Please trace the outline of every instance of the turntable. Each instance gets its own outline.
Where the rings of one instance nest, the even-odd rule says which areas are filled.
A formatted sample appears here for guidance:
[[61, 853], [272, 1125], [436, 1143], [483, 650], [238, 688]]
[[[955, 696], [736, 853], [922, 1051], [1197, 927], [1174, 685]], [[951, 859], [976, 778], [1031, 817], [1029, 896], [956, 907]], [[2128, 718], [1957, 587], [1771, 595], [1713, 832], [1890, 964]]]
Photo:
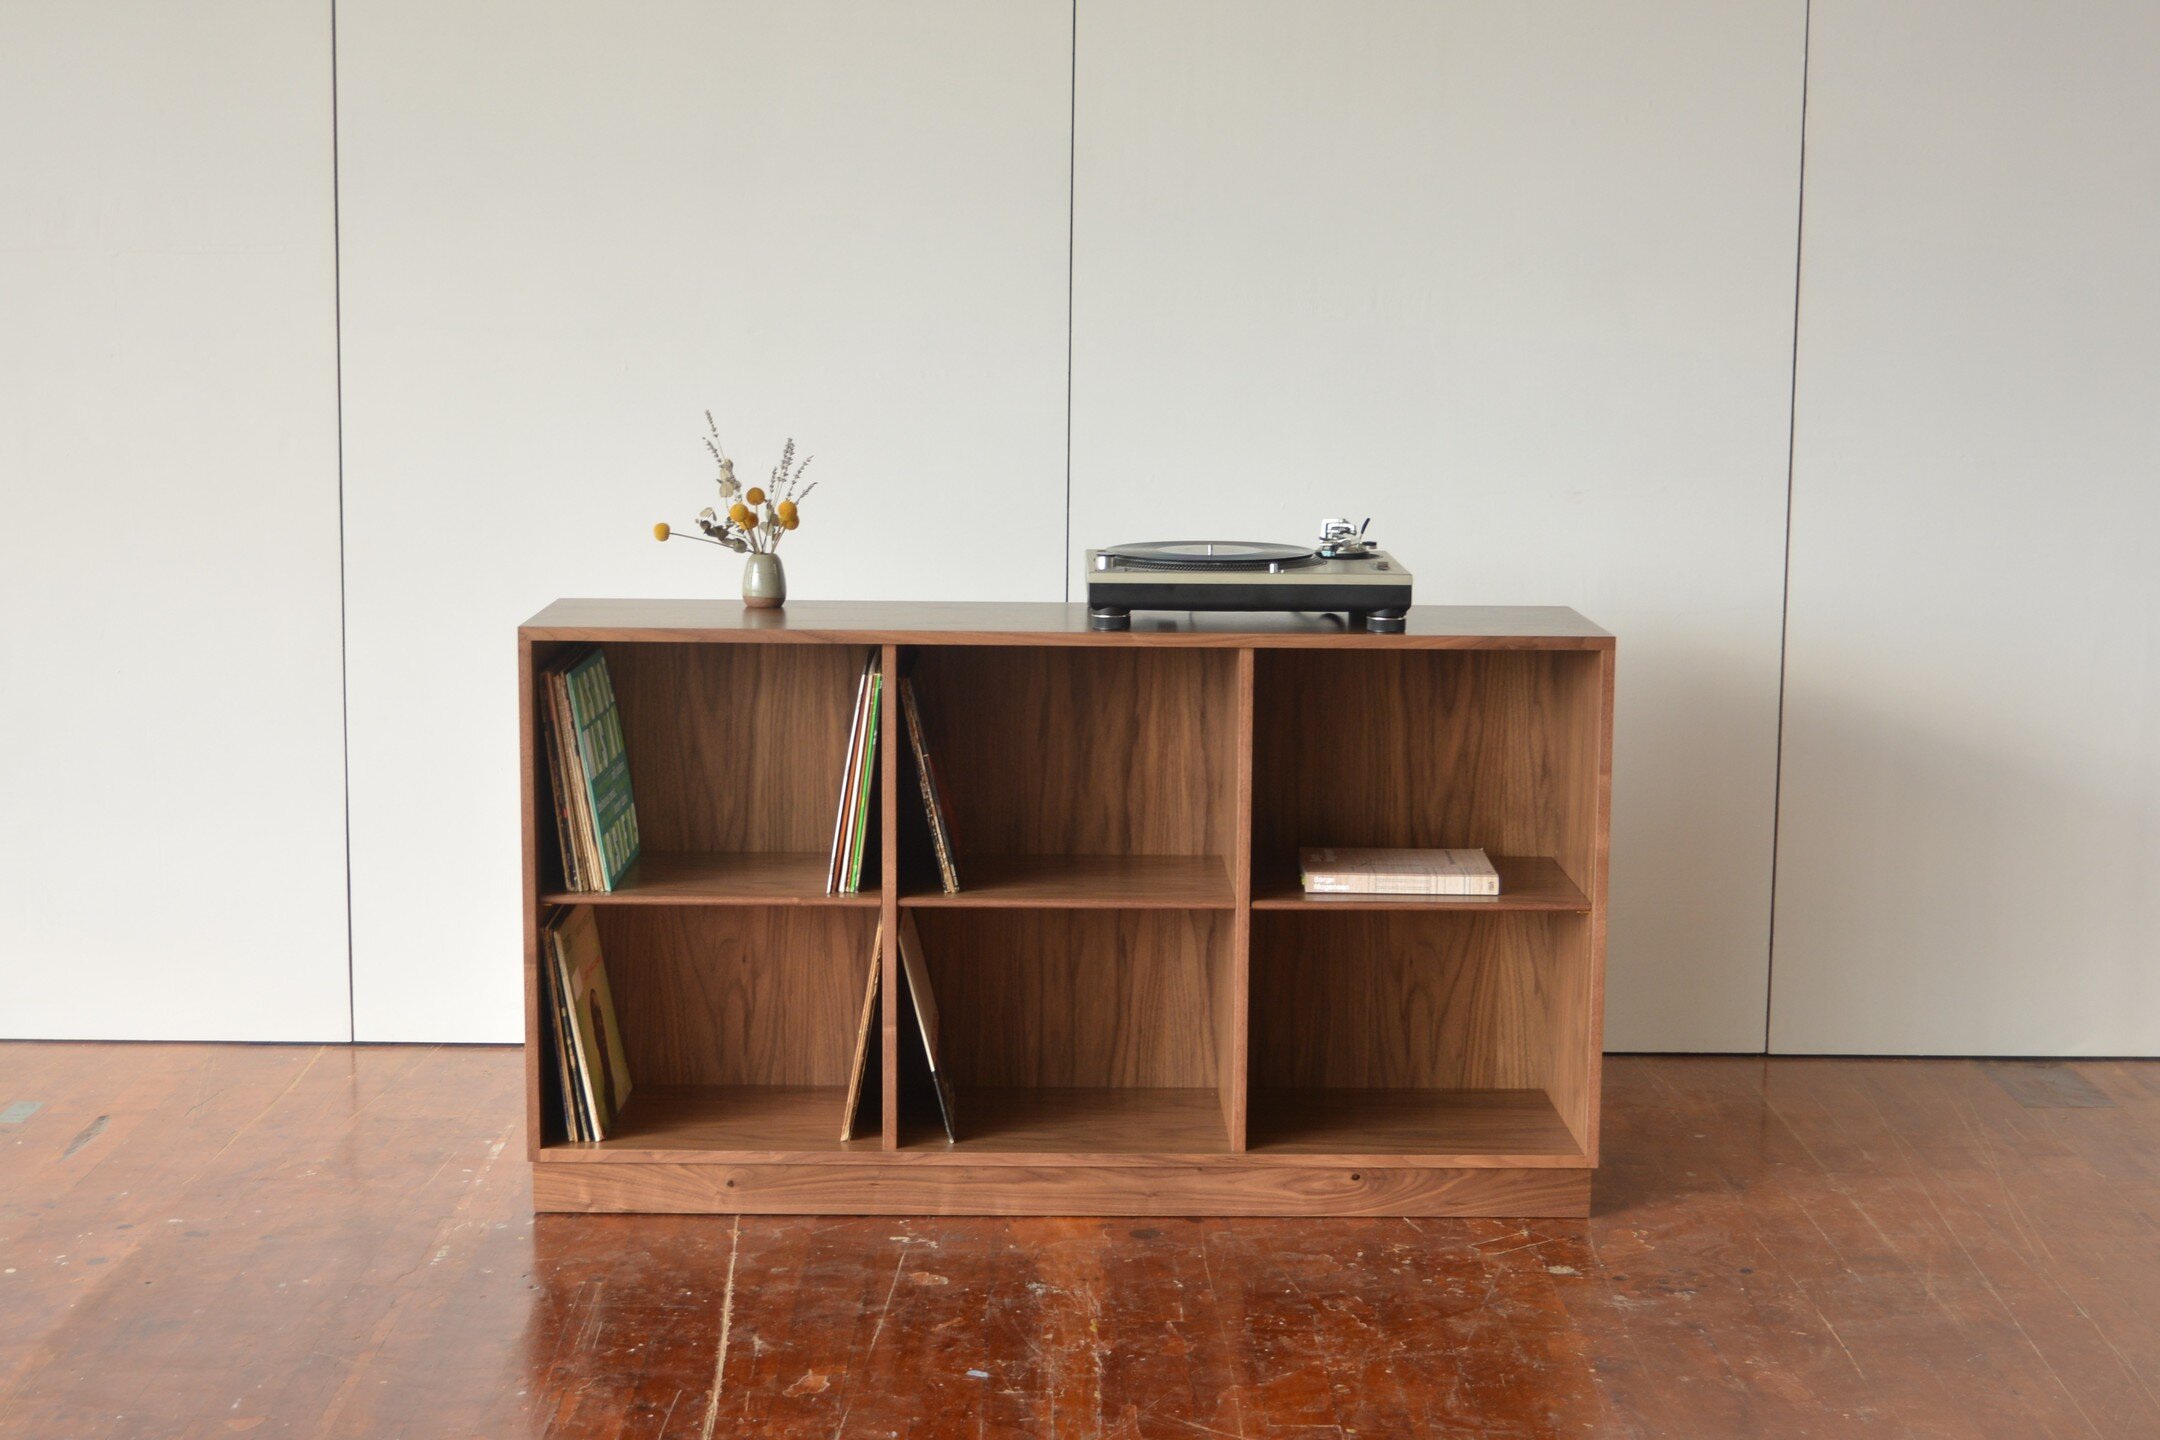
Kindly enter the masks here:
[[1182, 541], [1120, 545], [1087, 552], [1090, 629], [1128, 630], [1132, 610], [1325, 612], [1340, 611], [1373, 632], [1400, 633], [1411, 601], [1412, 575], [1345, 520], [1326, 521], [1317, 547], [1246, 542]]

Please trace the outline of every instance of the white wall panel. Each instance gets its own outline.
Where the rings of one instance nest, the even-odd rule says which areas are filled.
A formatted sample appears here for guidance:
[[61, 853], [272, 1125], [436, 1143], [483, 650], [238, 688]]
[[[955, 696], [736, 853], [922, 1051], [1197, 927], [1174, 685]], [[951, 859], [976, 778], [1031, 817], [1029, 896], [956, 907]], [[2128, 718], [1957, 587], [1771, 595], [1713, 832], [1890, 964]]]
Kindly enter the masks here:
[[1613, 5], [1089, 3], [1078, 32], [1072, 555], [1099, 543], [1203, 535], [1294, 540], [1327, 514], [1363, 515], [1415, 573], [1420, 602], [1570, 603], [1620, 634], [1608, 1041], [1615, 1048], [1753, 1050], [1763, 1041], [1786, 471], [1803, 20], [1801, 3]]
[[2160, 9], [2136, 0], [2031, 7], [2003, 2], [1952, 7], [1817, 0], [1814, 19], [1797, 415], [1791, 611], [1771, 1042], [1777, 1051], [2115, 1054], [2160, 1052], [2160, 958], [2151, 915], [2160, 887], [2160, 315]]
[[362, 1039], [509, 1039], [518, 1036], [514, 625], [557, 595], [735, 595], [741, 562], [718, 549], [650, 540], [654, 520], [686, 521], [711, 498], [699, 412], [712, 406], [748, 478], [793, 434], [816, 454], [820, 486], [782, 552], [794, 597], [1055, 599], [1062, 587], [1070, 10], [1063, 4], [482, 4], [348, 0], [339, 7], [357, 1027]]
[[7, 522], [0, 526], [0, 808], [0, 1036], [342, 1041], [348, 1033], [341, 739], [329, 27], [326, 7], [232, 0], [183, 5], [100, 3], [0, 6], [0, 476]]

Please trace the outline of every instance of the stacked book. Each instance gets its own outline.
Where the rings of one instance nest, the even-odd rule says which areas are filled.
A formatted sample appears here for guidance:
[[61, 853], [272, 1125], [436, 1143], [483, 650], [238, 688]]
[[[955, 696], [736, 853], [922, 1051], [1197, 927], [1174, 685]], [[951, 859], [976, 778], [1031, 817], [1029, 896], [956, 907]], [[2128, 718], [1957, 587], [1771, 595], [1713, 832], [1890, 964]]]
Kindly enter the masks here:
[[826, 894], [853, 894], [859, 891], [865, 849], [879, 728], [878, 721], [883, 683], [879, 653], [872, 650], [860, 677], [830, 850]]
[[1490, 898], [1501, 893], [1498, 873], [1482, 849], [1371, 849], [1313, 847], [1299, 850], [1302, 889], [1309, 895], [1397, 895], [1457, 898]]
[[612, 892], [640, 854], [640, 838], [619, 710], [604, 653], [587, 649], [547, 668], [540, 677], [546, 691], [543, 735], [567, 890], [584, 892]]

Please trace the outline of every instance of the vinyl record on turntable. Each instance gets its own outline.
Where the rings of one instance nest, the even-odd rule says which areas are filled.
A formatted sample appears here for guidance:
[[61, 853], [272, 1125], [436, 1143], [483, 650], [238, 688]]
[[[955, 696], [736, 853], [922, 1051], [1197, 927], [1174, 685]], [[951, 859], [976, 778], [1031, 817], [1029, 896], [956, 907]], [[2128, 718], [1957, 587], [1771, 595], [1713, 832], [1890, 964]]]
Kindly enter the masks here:
[[1166, 569], [1260, 568], [1314, 559], [1314, 551], [1308, 547], [1260, 542], [1203, 541], [1178, 541], [1129, 544], [1108, 547], [1094, 553], [1113, 557], [1139, 568]]

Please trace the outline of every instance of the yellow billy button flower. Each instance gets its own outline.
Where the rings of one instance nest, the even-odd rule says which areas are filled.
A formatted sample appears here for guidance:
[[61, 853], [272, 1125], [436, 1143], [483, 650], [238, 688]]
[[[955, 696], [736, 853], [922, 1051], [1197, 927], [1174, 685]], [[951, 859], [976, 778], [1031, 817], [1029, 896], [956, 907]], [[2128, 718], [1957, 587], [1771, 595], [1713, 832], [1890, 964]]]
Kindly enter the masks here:
[[654, 538], [658, 541], [665, 541], [670, 538], [671, 531], [669, 525], [665, 522], [655, 523], [653, 530]]
[[784, 529], [793, 530], [797, 528], [799, 523], [799, 511], [794, 501], [782, 501], [776, 508], [777, 518]]
[[738, 501], [729, 508], [729, 517], [737, 524], [745, 528], [751, 527], [755, 522], [755, 517], [747, 504]]
[[751, 487], [746, 493], [744, 498], [750, 506], [757, 506], [763, 504], [766, 498], [765, 492], [759, 487]]

